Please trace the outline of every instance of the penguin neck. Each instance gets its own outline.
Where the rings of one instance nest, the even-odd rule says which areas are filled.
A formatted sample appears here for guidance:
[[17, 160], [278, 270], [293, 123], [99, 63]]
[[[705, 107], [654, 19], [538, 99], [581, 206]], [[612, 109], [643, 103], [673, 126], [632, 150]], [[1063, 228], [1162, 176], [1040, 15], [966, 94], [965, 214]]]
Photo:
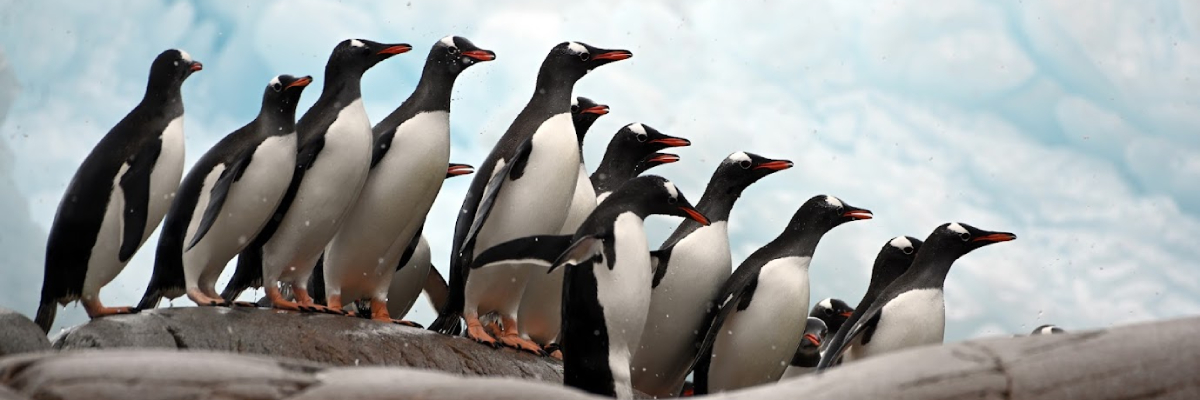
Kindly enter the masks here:
[[596, 120], [584, 117], [577, 117], [573, 122], [576, 132], [579, 147], [581, 150], [584, 142], [585, 136], [587, 132], [595, 121]]
[[925, 242], [908, 271], [901, 275], [897, 280], [907, 277], [915, 281], [919, 286], [926, 287], [930, 286], [939, 288], [943, 287], [946, 278], [953, 264], [959, 256], [955, 250], [951, 249], [940, 240], [932, 239]]
[[156, 79], [152, 78], [149, 82], [142, 102], [145, 104], [160, 104], [167, 106], [181, 105], [182, 101], [181, 90], [181, 82], [177, 82], [167, 79]]
[[423, 110], [435, 109], [440, 110], [450, 110], [452, 89], [458, 75], [447, 70], [446, 66], [436, 60], [428, 60], [425, 66], [420, 79], [409, 100], [419, 102]]
[[257, 119], [265, 129], [265, 133], [269, 136], [280, 136], [292, 134], [296, 133], [295, 124], [295, 105], [278, 103], [267, 104], [265, 101]]
[[788, 256], [807, 257], [812, 257], [819, 242], [828, 229], [821, 229], [816, 227], [802, 226], [797, 227], [790, 227], [772, 242], [778, 249], [778, 253], [780, 257]]
[[817, 348], [807, 349], [801, 346], [794, 355], [790, 365], [794, 367], [798, 367], [809, 368], [816, 367], [820, 360], [821, 356]]
[[904, 273], [905, 268], [897, 264], [904, 262], [904, 260], [893, 260], [886, 257], [880, 257], [872, 268], [872, 272], [868, 287], [860, 304], [860, 307], [868, 305], [877, 297], [879, 293], [898, 277]]
[[620, 149], [610, 149], [605, 155], [594, 174], [597, 175], [598, 190], [606, 191], [610, 191], [614, 190], [626, 181], [633, 178], [637, 160], [634, 160], [630, 151], [623, 151]]
[[707, 186], [699, 202], [697, 203], [696, 208], [713, 222], [728, 220], [729, 215], [735, 203], [741, 194], [742, 188], [730, 188], [727, 182], [725, 182], [718, 177], [714, 176], [711, 184]]
[[325, 73], [326, 80], [323, 86], [323, 90], [318, 102], [323, 101], [342, 100], [348, 102], [361, 97], [361, 82], [362, 72], [356, 73], [348, 71], [340, 71], [332, 66], [327, 66]]
[[572, 100], [572, 93], [575, 80], [568, 80], [554, 74], [540, 73], [535, 86], [535, 91], [529, 103], [532, 106], [536, 106], [548, 111], [549, 114], [554, 115], [570, 112], [570, 107]]

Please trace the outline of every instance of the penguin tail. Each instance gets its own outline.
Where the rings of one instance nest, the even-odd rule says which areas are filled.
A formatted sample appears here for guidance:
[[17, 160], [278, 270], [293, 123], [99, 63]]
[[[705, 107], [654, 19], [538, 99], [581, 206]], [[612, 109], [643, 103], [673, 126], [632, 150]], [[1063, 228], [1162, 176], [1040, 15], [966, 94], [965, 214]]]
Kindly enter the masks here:
[[156, 308], [163, 296], [161, 289], [150, 287], [136, 306], [137, 310], [144, 310]]
[[458, 311], [443, 310], [433, 322], [428, 329], [444, 334], [451, 335], [456, 335], [461, 333], [461, 317]]
[[220, 294], [222, 298], [228, 302], [234, 302], [239, 295], [245, 290], [252, 287], [262, 287], [262, 248], [253, 244], [238, 255], [238, 260], [235, 271], [224, 289]]
[[52, 300], [50, 301], [42, 301], [40, 304], [35, 317], [35, 323], [42, 329], [44, 333], [49, 333], [57, 314], [58, 306], [57, 302]]

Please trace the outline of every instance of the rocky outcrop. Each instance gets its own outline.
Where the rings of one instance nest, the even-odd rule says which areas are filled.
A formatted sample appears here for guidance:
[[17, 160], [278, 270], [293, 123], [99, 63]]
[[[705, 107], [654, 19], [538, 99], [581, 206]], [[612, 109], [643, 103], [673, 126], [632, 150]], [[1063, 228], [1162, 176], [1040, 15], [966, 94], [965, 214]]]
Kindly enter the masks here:
[[463, 338], [451, 337], [421, 329], [351, 317], [323, 314], [309, 314], [254, 308], [187, 307], [149, 310], [136, 314], [105, 317], [67, 330], [54, 339], [53, 347], [62, 350], [142, 348], [213, 351], [270, 356], [310, 361], [331, 366], [400, 366], [449, 372], [456, 374], [519, 378], [562, 382], [561, 364], [555, 360], [509, 349], [494, 349]]
[[[5, 308], [0, 307], [0, 357], [22, 353], [43, 351], [50, 349], [50, 343], [43, 332], [33, 321], [21, 314]], [[0, 400], [3, 395], [0, 391]]]

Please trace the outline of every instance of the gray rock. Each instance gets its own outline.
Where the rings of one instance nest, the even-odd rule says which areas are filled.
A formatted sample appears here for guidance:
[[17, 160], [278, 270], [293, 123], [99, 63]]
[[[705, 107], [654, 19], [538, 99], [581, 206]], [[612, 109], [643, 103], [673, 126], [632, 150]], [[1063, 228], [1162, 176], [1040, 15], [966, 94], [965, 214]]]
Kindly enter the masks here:
[[[33, 321], [21, 314], [5, 308], [0, 307], [0, 357], [14, 354], [43, 351], [50, 349], [50, 343], [45, 334]], [[4, 394], [0, 393], [1, 400]]]
[[104, 317], [67, 330], [55, 339], [54, 348], [64, 350], [91, 349], [144, 348], [203, 350], [282, 357], [316, 362], [334, 366], [403, 366], [469, 375], [512, 377], [562, 382], [561, 364], [556, 360], [508, 349], [494, 349], [463, 338], [451, 337], [420, 329], [357, 318], [323, 314], [305, 314], [265, 309], [243, 308], [188, 307], [148, 310], [136, 314]]

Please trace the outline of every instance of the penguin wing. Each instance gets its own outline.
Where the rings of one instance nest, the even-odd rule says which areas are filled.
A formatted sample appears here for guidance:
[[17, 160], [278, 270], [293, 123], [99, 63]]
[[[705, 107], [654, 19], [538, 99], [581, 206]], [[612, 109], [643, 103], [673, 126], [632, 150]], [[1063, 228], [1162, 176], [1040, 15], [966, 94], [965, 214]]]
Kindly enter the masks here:
[[119, 184], [124, 196], [123, 225], [123, 235], [118, 255], [121, 262], [128, 261], [133, 255], [141, 244], [147, 224], [151, 175], [155, 164], [161, 152], [162, 142], [162, 136], [147, 143], [130, 159], [126, 161], [128, 168], [125, 173], [121, 176]]
[[384, 156], [389, 151], [398, 126], [396, 128], [390, 129], [374, 138], [374, 144], [370, 168], [373, 169]]
[[423, 234], [424, 220], [421, 225], [415, 233], [407, 246], [401, 256], [396, 267], [396, 271], [399, 271], [403, 266], [407, 264], [414, 254], [417, 247]]
[[559, 256], [572, 246], [573, 235], [537, 235], [510, 240], [492, 247], [482, 252], [473, 261], [471, 268], [476, 269], [486, 266], [490, 264], [519, 262], [523, 264], [534, 264], [546, 267], [552, 266]]
[[464, 246], [458, 250], [464, 252], [473, 247], [475, 239], [488, 217], [503, 186], [505, 181], [518, 179], [522, 176], [532, 150], [532, 139], [526, 139], [509, 162], [504, 165], [491, 177], [486, 186], [470, 229], [464, 239]]
[[822, 354], [816, 370], [821, 371], [835, 364], [857, 336], [863, 335], [864, 345], [874, 331], [881, 316], [881, 308], [873, 305], [861, 314], [856, 312], [843, 325], [828, 344], [828, 346]]
[[[699, 350], [696, 360], [693, 360], [693, 367], [698, 368], [700, 364], [705, 363], [709, 360], [700, 360], [705, 357], [711, 357], [711, 349], [725, 321], [733, 312], [743, 310], [748, 306], [756, 287], [757, 281], [757, 270], [752, 271], [748, 268], [739, 267], [737, 271], [726, 281], [722, 288], [719, 303], [711, 304], [706, 317], [705, 322], [702, 326], [707, 327], [704, 335], [695, 337], [696, 345]], [[700, 385], [699, 379], [697, 385], [698, 389]], [[701, 375], [698, 370], [697, 376]]]
[[604, 235], [587, 235], [575, 241], [553, 261], [547, 273], [551, 272], [555, 269], [566, 264], [577, 265], [593, 260], [603, 254], [604, 250]]
[[189, 250], [197, 244], [205, 236], [217, 219], [233, 183], [239, 181], [252, 159], [254, 149], [250, 149], [235, 160], [231, 166], [223, 171], [210, 192], [210, 198], [196, 232], [185, 251]]
[[650, 252], [651, 263], [651, 267], [653, 271], [652, 289], [657, 287], [665, 276], [668, 266], [673, 246]]

